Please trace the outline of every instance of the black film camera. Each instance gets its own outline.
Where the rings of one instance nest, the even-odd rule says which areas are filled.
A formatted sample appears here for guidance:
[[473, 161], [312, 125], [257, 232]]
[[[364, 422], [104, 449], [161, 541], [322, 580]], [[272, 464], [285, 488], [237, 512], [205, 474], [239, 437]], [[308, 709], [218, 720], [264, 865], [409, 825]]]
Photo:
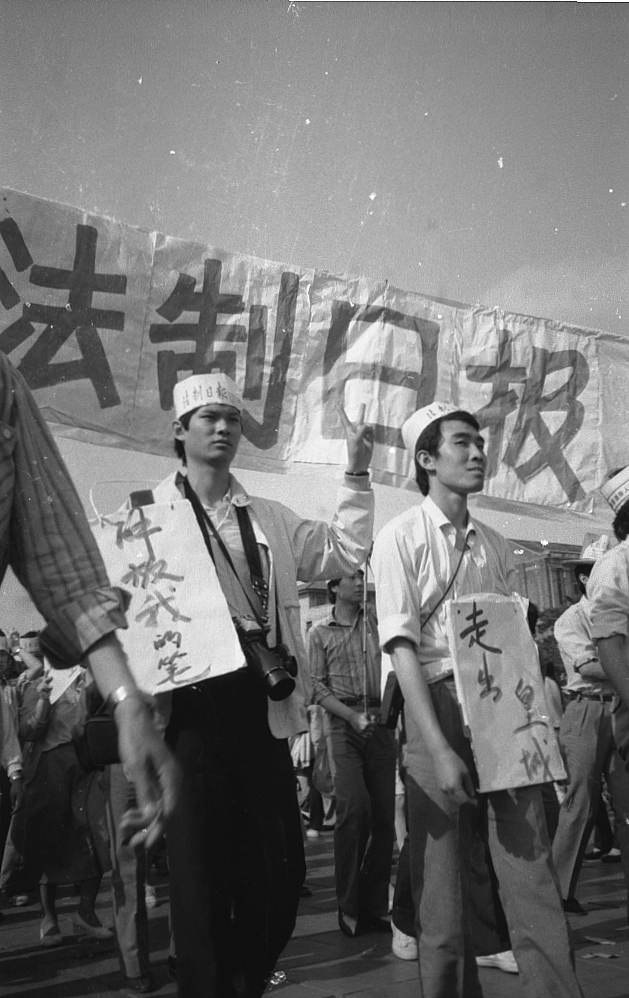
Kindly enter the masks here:
[[274, 701], [283, 701], [295, 690], [295, 680], [298, 670], [297, 662], [282, 643], [271, 649], [267, 646], [265, 633], [253, 619], [241, 618], [234, 621], [242, 649], [248, 666], [256, 675], [262, 683], [269, 698]]

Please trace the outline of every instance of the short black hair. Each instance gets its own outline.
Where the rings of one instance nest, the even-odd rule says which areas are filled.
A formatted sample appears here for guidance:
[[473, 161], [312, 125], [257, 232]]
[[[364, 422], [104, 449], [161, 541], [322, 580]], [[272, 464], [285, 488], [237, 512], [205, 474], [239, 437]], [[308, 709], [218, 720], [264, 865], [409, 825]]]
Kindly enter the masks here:
[[[174, 442], [174, 449], [177, 457], [185, 467], [187, 463], [184, 443], [175, 437]], [[185, 430], [188, 429], [191, 417], [196, 410], [195, 408], [183, 414], [178, 420]]]
[[574, 569], [575, 578], [579, 589], [582, 594], [586, 594], [586, 589], [581, 581], [580, 576], [585, 575], [589, 578], [590, 575], [594, 566], [594, 562], [579, 562]]
[[478, 422], [472, 414], [464, 410], [460, 410], [441, 417], [430, 424], [420, 435], [415, 446], [415, 461], [416, 481], [422, 495], [426, 496], [429, 492], [429, 476], [426, 470], [421, 467], [417, 459], [419, 451], [425, 451], [433, 457], [437, 458], [443, 438], [441, 428], [443, 423], [447, 421], [458, 421], [468, 424], [478, 431], [481, 429]]
[[626, 539], [629, 534], [629, 499], [619, 509], [613, 521], [612, 526], [615, 535], [618, 541], [620, 542]]
[[334, 590], [341, 583], [341, 577], [336, 579], [330, 580], [327, 583], [327, 591], [329, 601], [333, 606], [336, 602], [336, 593]]

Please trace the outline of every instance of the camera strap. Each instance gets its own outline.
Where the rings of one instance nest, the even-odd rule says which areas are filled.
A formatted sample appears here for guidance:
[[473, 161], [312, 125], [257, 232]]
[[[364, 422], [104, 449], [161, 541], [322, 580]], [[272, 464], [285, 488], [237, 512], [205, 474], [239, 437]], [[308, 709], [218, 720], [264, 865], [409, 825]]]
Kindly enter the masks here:
[[422, 630], [432, 618], [444, 601], [455, 581], [464, 558], [466, 551], [470, 548], [466, 540], [456, 567], [454, 572], [447, 586], [437, 603], [421, 626], [422, 626]]
[[[185, 475], [182, 479], [185, 496], [191, 504], [209, 554], [216, 568], [216, 561], [212, 547], [210, 533], [218, 545], [225, 560], [231, 569], [239, 583], [251, 608], [255, 620], [263, 630], [267, 630], [267, 621], [262, 617], [253, 603], [236, 569], [228, 549], [187, 478]], [[246, 558], [250, 569], [252, 586], [261, 601], [265, 616], [268, 603], [268, 586], [263, 576], [260, 557], [254, 532], [247, 511], [243, 509], [249, 529], [246, 540], [240, 515], [241, 508], [237, 507], [238, 520]], [[251, 547], [252, 542], [254, 547], [257, 564], [252, 565], [253, 554]], [[254, 580], [254, 569], [258, 574]], [[260, 579], [264, 587], [260, 586]]]

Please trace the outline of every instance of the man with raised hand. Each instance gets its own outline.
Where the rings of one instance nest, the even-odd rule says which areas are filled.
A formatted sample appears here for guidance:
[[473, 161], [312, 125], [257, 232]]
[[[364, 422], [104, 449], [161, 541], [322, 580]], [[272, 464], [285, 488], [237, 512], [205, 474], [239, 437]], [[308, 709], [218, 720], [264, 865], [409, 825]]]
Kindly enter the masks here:
[[[229, 471], [241, 440], [243, 399], [236, 385], [223, 373], [192, 375], [175, 386], [175, 448], [185, 470], [169, 478], [154, 490], [155, 503], [190, 501], [198, 524], [193, 543], [205, 546], [215, 565], [218, 580], [249, 664], [226, 674], [174, 690], [167, 738], [183, 771], [182, 796], [167, 839], [171, 877], [171, 909], [177, 956], [177, 979], [181, 998], [259, 998], [293, 930], [306, 869], [294, 774], [286, 738], [307, 729], [306, 705], [310, 702], [310, 680], [301, 629], [297, 582], [353, 574], [367, 558], [372, 537], [373, 499], [368, 473], [373, 436], [361, 413], [355, 425], [342, 413], [348, 444], [348, 467], [332, 523], [303, 519], [282, 504], [249, 495]], [[264, 664], [265, 680], [253, 670]]]
[[483, 489], [486, 461], [484, 442], [476, 418], [450, 404], [434, 403], [417, 411], [404, 425], [401, 434], [415, 464], [416, 479], [425, 501], [389, 522], [376, 538], [373, 559], [381, 646], [391, 657], [404, 697], [406, 786], [410, 836], [411, 874], [415, 907], [422, 998], [476, 998], [481, 995], [468, 914], [469, 866], [474, 829], [481, 825], [481, 811], [487, 809], [489, 844], [520, 975], [522, 993], [532, 998], [582, 998], [550, 851], [539, 786], [479, 794], [471, 743], [462, 725], [445, 625], [445, 599], [476, 593], [511, 594], [516, 580], [508, 543], [501, 535], [470, 517], [467, 497]]

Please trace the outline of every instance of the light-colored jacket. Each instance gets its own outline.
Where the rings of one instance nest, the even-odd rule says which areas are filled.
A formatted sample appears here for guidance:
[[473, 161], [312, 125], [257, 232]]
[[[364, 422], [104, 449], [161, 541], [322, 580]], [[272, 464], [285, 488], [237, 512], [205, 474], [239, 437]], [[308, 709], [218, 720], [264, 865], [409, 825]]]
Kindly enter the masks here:
[[[241, 497], [252, 513], [252, 522], [258, 543], [266, 546], [270, 568], [268, 617], [271, 627], [268, 642], [271, 647], [277, 643], [276, 622], [279, 616], [281, 639], [297, 660], [299, 668], [295, 692], [285, 700], [278, 702], [268, 701], [269, 729], [277, 739], [287, 737], [308, 729], [306, 708], [311, 698], [311, 683], [307, 655], [303, 644], [297, 583], [331, 579], [350, 575], [363, 565], [370, 551], [373, 528], [374, 497], [367, 478], [345, 478], [345, 484], [339, 489], [337, 508], [331, 524], [318, 520], [304, 519], [280, 503], [249, 495], [232, 476], [231, 495]], [[159, 504], [184, 500], [175, 482], [175, 472], [153, 489], [154, 501]]]

